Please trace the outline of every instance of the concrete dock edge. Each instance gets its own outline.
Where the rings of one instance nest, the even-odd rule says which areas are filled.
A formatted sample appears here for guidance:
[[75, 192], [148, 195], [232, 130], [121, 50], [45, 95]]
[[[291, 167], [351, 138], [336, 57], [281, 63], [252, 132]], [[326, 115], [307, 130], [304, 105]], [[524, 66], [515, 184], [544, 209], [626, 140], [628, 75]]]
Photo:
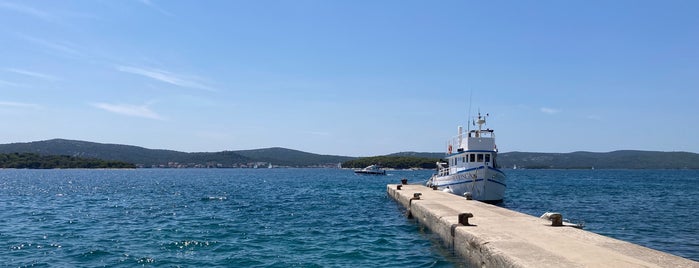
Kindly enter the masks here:
[[[559, 227], [551, 226], [551, 222], [546, 220], [485, 203], [466, 199], [455, 195], [439, 191], [420, 185], [400, 185], [400, 191], [397, 184], [388, 184], [386, 193], [396, 201], [404, 206], [409, 214], [440, 237], [445, 245], [452, 247], [454, 252], [474, 267], [695, 267], [699, 268], [699, 262], [634, 244], [600, 235], [587, 231], [565, 226]], [[463, 213], [470, 213], [474, 216], [468, 219], [469, 225], [459, 224], [459, 216]]]

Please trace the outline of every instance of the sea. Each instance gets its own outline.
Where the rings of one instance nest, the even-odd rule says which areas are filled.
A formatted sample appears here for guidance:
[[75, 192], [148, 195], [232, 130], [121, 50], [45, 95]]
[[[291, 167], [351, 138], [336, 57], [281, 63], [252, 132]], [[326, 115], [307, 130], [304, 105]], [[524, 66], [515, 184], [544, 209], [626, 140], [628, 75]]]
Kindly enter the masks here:
[[[464, 262], [434, 234], [414, 220], [405, 218], [405, 210], [386, 195], [386, 184], [397, 183], [404, 177], [411, 183], [423, 183], [433, 171], [388, 171], [388, 176], [362, 176], [343, 169], [281, 169], [144, 169], [122, 170], [0, 170], [0, 266], [5, 267], [378, 267], [467, 267]], [[699, 261], [699, 170], [506, 170], [508, 185], [505, 200], [500, 206], [535, 216], [551, 211], [559, 212], [573, 222], [584, 223], [586, 230]]]

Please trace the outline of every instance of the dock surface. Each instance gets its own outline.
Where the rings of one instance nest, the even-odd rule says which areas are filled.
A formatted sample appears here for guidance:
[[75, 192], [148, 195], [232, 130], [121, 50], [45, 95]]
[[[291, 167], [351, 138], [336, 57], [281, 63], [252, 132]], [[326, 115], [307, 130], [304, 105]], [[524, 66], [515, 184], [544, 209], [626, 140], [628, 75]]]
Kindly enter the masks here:
[[[402, 185], [400, 191], [397, 184], [388, 184], [387, 189], [388, 195], [408, 209], [408, 213], [439, 236], [447, 246], [451, 246], [457, 254], [475, 267], [699, 267], [699, 262], [587, 231], [567, 226], [551, 226], [551, 221], [465, 198], [439, 191], [420, 185]], [[468, 225], [459, 224], [459, 216], [463, 213], [470, 213], [474, 216], [468, 219]], [[415, 199], [415, 193], [420, 193], [419, 199]]]

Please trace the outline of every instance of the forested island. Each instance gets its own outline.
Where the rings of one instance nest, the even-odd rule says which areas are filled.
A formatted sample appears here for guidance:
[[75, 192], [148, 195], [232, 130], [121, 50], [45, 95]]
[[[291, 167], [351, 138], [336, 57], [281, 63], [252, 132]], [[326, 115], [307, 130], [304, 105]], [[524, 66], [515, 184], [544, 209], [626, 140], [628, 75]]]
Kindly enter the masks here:
[[62, 155], [42, 155], [31, 153], [9, 153], [7, 154], [0, 154], [0, 168], [31, 169], [58, 169], [81, 168], [136, 168], [134, 164], [118, 161], [110, 161], [91, 158], [84, 158]]
[[373, 164], [378, 164], [385, 168], [400, 169], [409, 169], [413, 168], [430, 169], [436, 168], [436, 162], [441, 159], [435, 158], [429, 158], [409, 156], [376, 156], [374, 157], [365, 157], [352, 160], [342, 163], [342, 168], [363, 168]]

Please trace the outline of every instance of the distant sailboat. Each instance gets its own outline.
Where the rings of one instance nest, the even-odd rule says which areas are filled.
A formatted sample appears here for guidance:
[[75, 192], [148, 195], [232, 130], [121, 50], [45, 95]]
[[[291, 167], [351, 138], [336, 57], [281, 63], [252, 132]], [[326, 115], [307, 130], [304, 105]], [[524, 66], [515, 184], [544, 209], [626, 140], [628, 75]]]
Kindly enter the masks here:
[[268, 166], [268, 170], [269, 169], [273, 168], [273, 166], [271, 162], [270, 162]]

